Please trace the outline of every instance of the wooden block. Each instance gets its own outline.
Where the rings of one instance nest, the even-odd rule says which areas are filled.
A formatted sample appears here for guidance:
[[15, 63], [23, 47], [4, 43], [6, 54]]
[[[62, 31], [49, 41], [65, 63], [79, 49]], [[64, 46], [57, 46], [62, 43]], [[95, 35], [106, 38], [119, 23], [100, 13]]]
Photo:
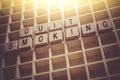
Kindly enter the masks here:
[[35, 46], [40, 46], [49, 44], [48, 43], [48, 34], [46, 33], [46, 34], [37, 35], [35, 36], [35, 40], [34, 43], [35, 41]]
[[48, 26], [50, 30], [51, 32], [51, 30], [62, 29], [63, 25], [63, 24], [62, 20], [58, 20], [56, 21], [55, 21], [48, 23]]
[[16, 40], [17, 41], [12, 41], [5, 44], [4, 47], [5, 52], [8, 52], [17, 50], [18, 41]]
[[77, 25], [76, 27], [67, 28], [66, 31], [66, 38], [67, 40], [70, 39], [78, 38], [79, 37], [79, 33]]
[[88, 24], [82, 25], [82, 32], [83, 36], [87, 36], [93, 34], [95, 34], [97, 29], [96, 25], [94, 23], [90, 23]]
[[113, 28], [112, 24], [110, 20], [106, 20], [102, 21], [99, 21], [97, 24], [99, 32], [100, 31], [104, 31], [109, 30]]
[[47, 23], [42, 24], [38, 25], [36, 27], [36, 34], [47, 32]]
[[34, 35], [33, 34], [33, 27], [27, 27], [25, 28], [20, 30], [20, 37], [25, 37]]
[[61, 30], [57, 30], [57, 31], [50, 32], [49, 35], [49, 39], [50, 43], [62, 42], [63, 38], [62, 31]]
[[65, 27], [75, 26], [79, 24], [78, 23], [77, 17], [71, 17], [66, 19], [65, 20]]
[[32, 47], [32, 38], [30, 37], [25, 37], [27, 38], [23, 38], [19, 40], [19, 49], [31, 49]]

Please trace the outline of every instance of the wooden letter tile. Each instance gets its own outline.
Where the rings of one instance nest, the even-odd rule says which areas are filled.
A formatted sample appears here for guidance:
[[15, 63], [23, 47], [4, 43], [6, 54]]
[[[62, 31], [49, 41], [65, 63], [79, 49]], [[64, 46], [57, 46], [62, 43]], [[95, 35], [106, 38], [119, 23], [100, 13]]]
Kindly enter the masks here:
[[67, 28], [66, 31], [66, 39], [72, 39], [80, 37], [79, 36], [78, 27], [77, 26], [75, 27]]
[[20, 37], [32, 36], [33, 34], [33, 27], [27, 27], [25, 28], [20, 30]]
[[47, 32], [47, 23], [42, 24], [38, 25], [36, 27], [36, 34]]
[[12, 51], [17, 50], [18, 41], [17, 40], [15, 41], [9, 42], [4, 45], [5, 52], [9, 52]]
[[63, 25], [63, 24], [62, 20], [58, 20], [56, 21], [55, 21], [48, 23], [48, 26], [50, 30], [62, 29]]
[[79, 24], [78, 23], [77, 17], [73, 17], [65, 19], [65, 27], [75, 26]]
[[46, 33], [47, 34], [36, 35], [35, 38], [35, 46], [40, 46], [49, 44], [48, 43], [48, 34]]
[[90, 23], [88, 24], [82, 25], [82, 32], [83, 36], [87, 36], [91, 34], [95, 34], [97, 29], [96, 25], [94, 23]]
[[110, 20], [105, 20], [103, 21], [99, 21], [98, 23], [98, 27], [99, 31], [104, 31], [112, 29], [113, 27]]
[[49, 39], [50, 43], [62, 42], [63, 38], [62, 31], [61, 30], [57, 30], [57, 31], [50, 32], [49, 35]]
[[19, 49], [25, 49], [23, 48], [27, 49], [31, 49], [32, 47], [32, 38], [30, 37], [25, 37], [27, 38], [23, 38], [19, 40]]

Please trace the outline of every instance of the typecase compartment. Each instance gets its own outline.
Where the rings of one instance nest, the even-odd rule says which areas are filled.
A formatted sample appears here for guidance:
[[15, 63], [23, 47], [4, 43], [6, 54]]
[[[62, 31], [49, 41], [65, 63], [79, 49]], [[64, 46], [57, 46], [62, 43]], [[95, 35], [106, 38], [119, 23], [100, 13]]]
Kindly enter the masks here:
[[93, 62], [99, 61], [102, 60], [102, 57], [100, 49], [96, 49], [92, 50], [89, 50], [85, 52], [87, 60], [88, 63]]
[[27, 51], [22, 51], [18, 54], [20, 54], [20, 62], [22, 63], [30, 61], [32, 61], [33, 57], [33, 51], [31, 50], [25, 50]]
[[64, 17], [67, 18], [74, 16], [76, 16], [76, 12], [75, 9], [71, 9], [67, 10], [64, 10]]
[[36, 59], [40, 59], [49, 57], [48, 46], [43, 47], [35, 48]]
[[86, 14], [90, 13], [91, 11], [90, 10], [90, 6], [88, 5], [84, 5], [86, 6], [82, 6], [78, 7], [78, 13], [80, 16]]
[[29, 18], [31, 19], [27, 19], [23, 20], [23, 24], [24, 28], [27, 27], [34, 26], [34, 18]]
[[[22, 5], [21, 4], [19, 5], [12, 6], [12, 13], [17, 13], [22, 11]], [[22, 1], [23, 0], [21, 0], [21, 1]]]
[[11, 18], [12, 22], [19, 21], [21, 20], [21, 13], [15, 13], [11, 15]]
[[33, 78], [36, 80], [50, 80], [49, 74], [47, 73], [48, 74], [37, 75]]
[[46, 6], [44, 7], [40, 7], [36, 9], [37, 15], [38, 16], [43, 15], [44, 13], [44, 15], [48, 13], [47, 7]]
[[0, 34], [8, 32], [7, 31], [7, 29], [8, 25], [1, 25], [0, 28]]
[[25, 2], [24, 7], [25, 12], [27, 10], [34, 9], [34, 2], [32, 0], [31, 2], [26, 3]]
[[10, 23], [10, 31], [13, 31], [20, 30], [21, 24], [21, 22], [20, 21], [16, 21], [18, 22]]
[[103, 50], [104, 50], [104, 54], [106, 59], [118, 57], [120, 57], [120, 49], [118, 45], [114, 45], [112, 46], [104, 47]]
[[76, 68], [71, 68], [70, 70], [71, 80], [87, 80], [87, 77], [85, 67], [78, 67]]
[[4, 80], [11, 80], [16, 78], [16, 66], [11, 67], [5, 68], [3, 70], [3, 76]]
[[22, 77], [32, 75], [32, 63], [28, 63], [26, 64], [21, 64], [19, 65], [20, 77]]
[[6, 66], [16, 65], [17, 61], [17, 52], [11, 52], [4, 54], [5, 67]]
[[84, 62], [83, 53], [82, 52], [78, 53], [70, 54], [68, 55], [70, 66], [74, 66], [84, 64]]
[[53, 70], [57, 69], [66, 68], [66, 63], [65, 56], [59, 56], [61, 57], [56, 57], [52, 58], [52, 64]]
[[32, 80], [32, 77], [23, 77], [25, 78], [20, 78], [16, 80]]
[[48, 21], [48, 15], [43, 15], [45, 16], [38, 16], [36, 19], [37, 24], [47, 23]]
[[108, 5], [110, 8], [113, 7], [120, 6], [119, 3], [120, 5], [120, 1], [118, 0], [107, 0]]
[[61, 12], [54, 12], [56, 13], [51, 13], [50, 16], [51, 21], [53, 21], [57, 20], [62, 19], [62, 17]]
[[76, 39], [77, 40], [66, 41], [68, 50], [68, 52], [71, 52], [81, 50], [81, 44], [80, 40]]
[[112, 18], [116, 17], [120, 17], [120, 13], [119, 10], [120, 12], [120, 7], [116, 8], [110, 10]]
[[38, 61], [35, 62], [36, 72], [39, 73], [48, 72], [49, 70], [49, 59], [44, 60]]
[[106, 76], [105, 68], [103, 63], [98, 63], [94, 64], [88, 65], [89, 73], [91, 78], [102, 77], [102, 76]]
[[11, 6], [11, 0], [5, 0], [3, 1], [4, 0], [1, 1], [2, 5], [2, 8], [7, 8]]
[[24, 19], [31, 18], [35, 17], [34, 16], [34, 10], [28, 10], [24, 12]]
[[51, 45], [52, 55], [53, 56], [60, 55], [65, 53], [64, 46], [64, 44], [62, 43], [57, 44]]
[[4, 9], [0, 9], [0, 12], [1, 16], [5, 16], [10, 14], [10, 8], [2, 8]]
[[54, 80], [68, 80], [67, 75], [67, 71], [66, 70], [62, 70], [60, 71], [54, 72], [52, 73], [53, 79]]
[[22, 4], [23, 2], [23, 0], [13, 0], [13, 4], [16, 5]]
[[87, 37], [83, 37], [83, 40], [85, 49], [90, 48], [96, 47], [100, 45], [99, 44], [98, 41], [97, 36], [91, 36]]
[[19, 40], [20, 34], [19, 36], [19, 31], [16, 31], [8, 33], [9, 39], [9, 41]]
[[6, 35], [4, 34], [2, 35], [0, 35], [0, 45], [5, 43], [6, 37]]
[[119, 70], [120, 66], [120, 59], [118, 59], [116, 60], [108, 61], [107, 63], [108, 69], [110, 74], [119, 74], [120, 72], [120, 68]]
[[8, 24], [9, 16], [7, 15], [8, 16], [4, 16], [0, 17], [0, 25], [4, 24]]
[[100, 34], [100, 37], [102, 45], [112, 44], [113, 43], [117, 42], [116, 39], [115, 34], [113, 32], [110, 32], [106, 33]]
[[113, 21], [116, 29], [120, 29], [120, 25], [119, 27], [120, 23], [120, 18], [116, 18], [118, 19], [114, 19]]

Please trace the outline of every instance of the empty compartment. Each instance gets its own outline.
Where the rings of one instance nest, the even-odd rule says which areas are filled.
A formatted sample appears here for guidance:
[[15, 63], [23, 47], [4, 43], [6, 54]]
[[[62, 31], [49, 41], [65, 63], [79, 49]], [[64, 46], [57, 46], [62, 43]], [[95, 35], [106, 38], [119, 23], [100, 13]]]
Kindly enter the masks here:
[[29, 19], [23, 20], [24, 29], [25, 27], [34, 26], [34, 19], [33, 18]]
[[48, 16], [46, 14], [45, 16], [41, 16], [36, 18], [37, 24], [47, 23], [48, 21]]
[[3, 70], [3, 76], [4, 80], [11, 80], [16, 78], [16, 66], [11, 67], [5, 68]]
[[0, 34], [8, 32], [7, 31], [7, 29], [8, 25], [3, 25], [1, 26], [0, 27]]
[[61, 55], [59, 54], [64, 54], [65, 52], [64, 48], [64, 44], [62, 42], [61, 44], [57, 44], [51, 45], [52, 55], [52, 56]]
[[0, 17], [0, 25], [4, 24], [8, 24], [9, 16], [2, 16], [4, 17]]
[[35, 48], [36, 58], [36, 59], [40, 59], [49, 57], [48, 46], [43, 47]]
[[104, 45], [114, 43], [116, 42], [116, 38], [114, 33], [112, 32], [107, 32], [109, 33], [100, 34], [101, 43]]
[[12, 22], [21, 20], [21, 13], [16, 13], [14, 14], [11, 15]]
[[52, 62], [53, 70], [57, 69], [66, 68], [66, 63], [65, 56], [59, 56], [61, 57], [56, 57], [52, 58]]
[[37, 16], [44, 15], [48, 13], [48, 10], [46, 6], [44, 7], [37, 8], [36, 12], [37, 10]]
[[91, 78], [101, 77], [102, 76], [106, 76], [105, 68], [103, 63], [98, 63], [96, 64], [88, 65], [89, 73]]
[[67, 75], [67, 71], [65, 70], [61, 71], [55, 72], [52, 73], [53, 79], [54, 80], [68, 80]]
[[29, 50], [25, 51], [21, 51], [20, 54], [20, 59], [21, 63], [25, 62], [32, 61], [33, 57], [33, 51], [32, 50]]
[[2, 5], [2, 8], [6, 8], [11, 6], [11, 0], [5, 0], [3, 1], [4, 0], [1, 1]]
[[43, 74], [41, 75], [37, 75], [35, 76], [35, 80], [50, 80], [49, 75], [50, 74]]
[[71, 80], [87, 80], [87, 77], [85, 67], [78, 67], [76, 68], [71, 68], [70, 70]]
[[21, 24], [21, 22], [13, 22], [15, 23], [10, 23], [10, 31], [20, 30]]
[[98, 21], [102, 20], [109, 19], [109, 16], [107, 11], [101, 11], [103, 12], [98, 12], [94, 14], [95, 16], [95, 20]]
[[26, 77], [24, 78], [25, 77], [17, 79], [18, 80], [32, 80], [32, 77]]
[[37, 6], [38, 7], [45, 6], [47, 3], [47, 1], [45, 0], [36, 0]]
[[8, 33], [9, 38], [9, 42], [10, 41], [18, 40], [20, 36], [19, 35], [19, 31], [14, 31], [16, 32], [12, 32]]
[[89, 62], [93, 62], [102, 60], [102, 57], [100, 49], [93, 49], [95, 50], [90, 50], [86, 51], [86, 56], [88, 64]]
[[83, 40], [85, 49], [95, 47], [99, 46], [99, 45], [98, 41], [97, 36], [91, 36], [89, 37], [84, 37]]
[[107, 0], [108, 6], [111, 7], [120, 6], [120, 1], [118, 0]]
[[119, 70], [120, 66], [120, 59], [116, 60], [108, 61], [107, 63], [108, 69], [110, 74], [116, 74], [120, 73], [120, 68]]
[[116, 76], [111, 77], [111, 80], [119, 80], [120, 79], [120, 75]]
[[34, 10], [28, 10], [24, 12], [24, 17], [25, 19], [34, 17]]
[[120, 39], [120, 31], [116, 32], [118, 33], [119, 41]]
[[26, 63], [28, 64], [19, 65], [20, 77], [31, 75], [32, 75], [32, 63]]
[[88, 5], [84, 5], [86, 6], [82, 6], [78, 7], [78, 14], [81, 15], [87, 14], [91, 12], [90, 10], [90, 6]]
[[25, 11], [31, 9], [35, 8], [34, 7], [34, 2], [32, 1], [24, 4]]
[[74, 5], [74, 0], [70, 0], [69, 2], [63, 2], [63, 5], [64, 9], [72, 8], [76, 5]]
[[37, 73], [48, 72], [49, 70], [49, 60], [47, 58], [46, 60], [38, 61], [35, 62], [36, 71]]
[[76, 12], [75, 9], [68, 9], [70, 10], [65, 10], [64, 13], [64, 17], [67, 18], [74, 16], [76, 16]]
[[116, 17], [120, 17], [120, 7], [116, 8], [110, 10], [111, 14], [111, 15], [113, 18]]
[[25, 3], [32, 2], [30, 1], [35, 1], [33, 0], [25, 0]]
[[6, 35], [0, 35], [0, 45], [5, 43]]
[[76, 39], [76, 40], [67, 41], [67, 44], [68, 52], [76, 51], [81, 50], [81, 44], [80, 40]]
[[81, 25], [91, 23], [93, 22], [92, 14], [90, 14], [83, 16], [79, 17], [79, 18]]
[[120, 23], [120, 18], [116, 18], [118, 19], [114, 19], [113, 21], [116, 29], [120, 29], [120, 25], [119, 27]]
[[13, 0], [14, 5], [18, 5], [23, 3], [23, 0]]
[[4, 9], [0, 9], [0, 12], [1, 16], [9, 15], [10, 13], [10, 8], [2, 8]]
[[71, 54], [68, 56], [70, 65], [71, 66], [79, 65], [84, 64], [84, 62], [83, 53], [73, 53], [75, 54]]
[[57, 12], [55, 13], [51, 13], [50, 16], [51, 21], [58, 20], [58, 19], [62, 19], [61, 12]]
[[1, 46], [0, 47], [0, 56], [1, 60], [0, 61], [3, 59], [1, 57], [4, 52], [4, 45], [3, 45]]
[[105, 47], [103, 48], [104, 52], [105, 58], [108, 58], [106, 59], [111, 58], [120, 57], [120, 49], [118, 45], [114, 45], [112, 46]]
[[93, 7], [93, 11], [97, 11], [106, 9], [105, 2], [103, 1], [95, 3], [91, 6]]
[[17, 59], [17, 52], [11, 52], [7, 53], [4, 55], [5, 65], [5, 66], [16, 65]]
[[[12, 11], [13, 13], [17, 13], [22, 11], [22, 5], [17, 5], [12, 7]], [[23, 0], [21, 0], [21, 1], [22, 1]]]
[[78, 0], [76, 1], [77, 5], [78, 6], [88, 4], [89, 4], [89, 0]]
[[50, 5], [50, 11], [51, 13], [56, 11], [60, 11], [61, 9], [60, 4], [53, 4], [55, 5]]

